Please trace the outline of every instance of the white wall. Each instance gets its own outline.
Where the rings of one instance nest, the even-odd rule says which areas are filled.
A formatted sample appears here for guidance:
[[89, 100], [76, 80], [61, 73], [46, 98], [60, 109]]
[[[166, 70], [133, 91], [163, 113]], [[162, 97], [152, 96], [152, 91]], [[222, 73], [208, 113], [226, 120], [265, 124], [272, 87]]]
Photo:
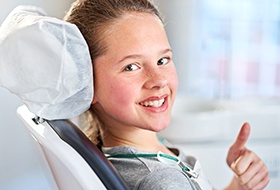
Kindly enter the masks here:
[[42, 7], [50, 16], [54, 16], [60, 18], [62, 18], [67, 10], [69, 9], [70, 5], [74, 0], [59, 0], [61, 1], [53, 0], [12, 0], [14, 1], [6, 0], [1, 0], [0, 3], [1, 10], [0, 13], [0, 23], [1, 23], [11, 10], [18, 5], [33, 5]]
[[[4, 88], [0, 87], [0, 189], [11, 190], [21, 189], [22, 190], [38, 190], [36, 189], [45, 190], [51, 190], [51, 185], [50, 176], [46, 175], [47, 166], [41, 154], [40, 150], [16, 115], [16, 108], [23, 103], [14, 95]], [[13, 0], [14, 1], [6, 0], [1, 0], [0, 5], [1, 9], [0, 14], [0, 24], [12, 9], [18, 5], [34, 5], [42, 7], [50, 16], [54, 16], [60, 18], [62, 18], [64, 14], [68, 9], [73, 0]]]

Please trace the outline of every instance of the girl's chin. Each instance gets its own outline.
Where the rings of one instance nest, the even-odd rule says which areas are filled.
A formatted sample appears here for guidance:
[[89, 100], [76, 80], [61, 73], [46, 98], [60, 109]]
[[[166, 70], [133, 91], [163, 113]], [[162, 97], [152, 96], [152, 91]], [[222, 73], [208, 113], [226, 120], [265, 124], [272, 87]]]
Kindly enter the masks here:
[[[148, 130], [155, 132], [160, 132], [164, 130], [169, 126], [167, 125], [163, 125], [160, 127], [152, 127], [149, 129]], [[157, 126], [158, 126], [158, 125], [157, 124]]]

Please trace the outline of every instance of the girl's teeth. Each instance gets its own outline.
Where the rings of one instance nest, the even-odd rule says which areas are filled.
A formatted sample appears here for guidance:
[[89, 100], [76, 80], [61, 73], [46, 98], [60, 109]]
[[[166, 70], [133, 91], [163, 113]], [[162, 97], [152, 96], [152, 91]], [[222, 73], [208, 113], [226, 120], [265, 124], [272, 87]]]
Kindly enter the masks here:
[[148, 101], [140, 104], [147, 107], [149, 106], [152, 107], [159, 107], [164, 103], [164, 99], [160, 99], [162, 100]]

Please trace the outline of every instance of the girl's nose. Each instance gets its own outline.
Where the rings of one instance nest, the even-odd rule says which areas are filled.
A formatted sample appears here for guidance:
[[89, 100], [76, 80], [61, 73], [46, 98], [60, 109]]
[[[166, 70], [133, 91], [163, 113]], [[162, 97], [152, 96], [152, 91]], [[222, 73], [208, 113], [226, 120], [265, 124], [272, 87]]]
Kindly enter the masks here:
[[164, 87], [168, 84], [168, 80], [166, 76], [159, 70], [152, 70], [154, 71], [150, 71], [147, 75], [146, 81], [144, 85], [144, 88], [149, 89], [160, 89]]

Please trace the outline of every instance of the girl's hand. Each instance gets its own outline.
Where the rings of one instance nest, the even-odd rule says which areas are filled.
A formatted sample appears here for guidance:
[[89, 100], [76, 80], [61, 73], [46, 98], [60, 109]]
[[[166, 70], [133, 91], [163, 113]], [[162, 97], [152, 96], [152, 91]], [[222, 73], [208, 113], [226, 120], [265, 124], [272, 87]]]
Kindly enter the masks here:
[[245, 144], [248, 139], [250, 132], [250, 126], [248, 123], [244, 123], [235, 141], [229, 149], [227, 157], [227, 163], [232, 170], [236, 174], [232, 183], [229, 189], [234, 188], [232, 189], [248, 190], [246, 189], [253, 190], [260, 190], [265, 188], [269, 181], [268, 169], [262, 160], [253, 152], [245, 147]]

